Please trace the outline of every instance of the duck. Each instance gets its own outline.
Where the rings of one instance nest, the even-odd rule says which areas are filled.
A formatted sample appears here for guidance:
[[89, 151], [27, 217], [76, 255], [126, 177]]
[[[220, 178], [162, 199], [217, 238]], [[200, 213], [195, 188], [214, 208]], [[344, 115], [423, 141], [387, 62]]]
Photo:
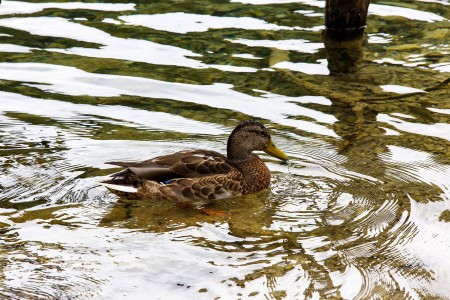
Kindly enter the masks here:
[[254, 193], [269, 187], [271, 175], [270, 171], [264, 162], [254, 151], [264, 151], [268, 154], [284, 162], [288, 162], [288, 157], [285, 153], [275, 146], [266, 127], [256, 120], [247, 120], [238, 124], [230, 134], [227, 143], [227, 153], [224, 155], [215, 151], [199, 149], [181, 151], [138, 162], [120, 162], [116, 161], [106, 162], [108, 164], [123, 167], [124, 169], [111, 175], [106, 180], [99, 182], [119, 197], [135, 200], [160, 198], [169, 200], [178, 205], [202, 210], [206, 205], [216, 200], [231, 198]]

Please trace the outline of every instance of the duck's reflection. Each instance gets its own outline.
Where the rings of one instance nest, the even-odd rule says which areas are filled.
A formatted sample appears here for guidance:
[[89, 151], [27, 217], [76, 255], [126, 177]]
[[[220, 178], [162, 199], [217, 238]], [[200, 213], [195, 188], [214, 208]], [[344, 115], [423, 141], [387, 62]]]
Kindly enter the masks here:
[[260, 236], [269, 233], [264, 228], [269, 226], [273, 215], [277, 211], [273, 207], [267, 208], [267, 200], [270, 193], [269, 188], [262, 191], [251, 195], [217, 201], [212, 204], [211, 208], [218, 213], [208, 214], [202, 213], [197, 210], [179, 207], [168, 201], [160, 199], [155, 199], [146, 201], [142, 200], [134, 200], [120, 199], [101, 220], [99, 226], [115, 226], [154, 232], [164, 232], [192, 226], [197, 226], [204, 222], [210, 223], [221, 222], [228, 222], [230, 233], [237, 237]]

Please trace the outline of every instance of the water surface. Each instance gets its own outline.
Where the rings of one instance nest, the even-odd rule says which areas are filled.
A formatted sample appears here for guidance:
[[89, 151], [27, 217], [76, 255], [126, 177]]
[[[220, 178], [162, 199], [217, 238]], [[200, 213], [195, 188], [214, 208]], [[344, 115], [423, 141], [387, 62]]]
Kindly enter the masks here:
[[[323, 37], [324, 0], [234, 0], [230, 1], [72, 2], [3, 1], [0, 7], [0, 298], [17, 299], [372, 299], [400, 298], [417, 299], [450, 299], [450, 86], [450, 4], [447, 0], [378, 1], [371, 3], [363, 45], [364, 57], [353, 74], [330, 75]], [[188, 148], [205, 148], [224, 152], [229, 132], [242, 120], [256, 118], [268, 126], [277, 145], [292, 158], [289, 166], [262, 154], [273, 174], [271, 188], [257, 194], [214, 203], [213, 208], [226, 211], [225, 215], [211, 216], [183, 209], [162, 201], [133, 201], [118, 198], [96, 183], [100, 178], [117, 170], [103, 163], [112, 160], [140, 160]]]

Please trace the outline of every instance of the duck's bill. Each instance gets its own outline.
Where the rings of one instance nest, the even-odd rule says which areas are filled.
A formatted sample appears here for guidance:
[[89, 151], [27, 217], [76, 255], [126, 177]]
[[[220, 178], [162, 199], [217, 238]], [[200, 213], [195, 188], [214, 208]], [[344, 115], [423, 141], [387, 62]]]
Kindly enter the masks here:
[[281, 160], [286, 161], [290, 158], [282, 151], [276, 147], [272, 141], [271, 139], [269, 143], [269, 144], [264, 151], [268, 154]]

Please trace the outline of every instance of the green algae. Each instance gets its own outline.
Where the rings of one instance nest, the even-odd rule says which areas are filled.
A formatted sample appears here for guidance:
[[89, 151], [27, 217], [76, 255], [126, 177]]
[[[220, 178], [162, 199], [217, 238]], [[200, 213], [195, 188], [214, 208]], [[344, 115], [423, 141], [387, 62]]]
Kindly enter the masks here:
[[[83, 297], [103, 288], [101, 280], [92, 285], [80, 283], [80, 278], [88, 278], [105, 260], [120, 257], [120, 252], [83, 248], [83, 239], [68, 247], [67, 242], [39, 243], [19, 236], [20, 229], [40, 225], [50, 234], [60, 234], [57, 228], [87, 229], [107, 239], [112, 230], [120, 231], [117, 245], [130, 233], [141, 232], [153, 237], [167, 236], [166, 243], [175, 249], [182, 243], [190, 252], [205, 249], [207, 264], [217, 268], [217, 273], [237, 271], [223, 280], [224, 287], [239, 291], [229, 296], [279, 299], [306, 298], [345, 299], [343, 287], [335, 280], [353, 268], [360, 271], [365, 281], [360, 290], [371, 289], [367, 298], [396, 298], [413, 297], [398, 282], [412, 282], [417, 298], [442, 299], [438, 292], [427, 290], [434, 280], [445, 278], [401, 246], [423, 229], [403, 217], [412, 211], [412, 200], [423, 206], [443, 202], [443, 186], [449, 183], [440, 180], [450, 161], [450, 142], [432, 130], [416, 131], [415, 127], [432, 128], [437, 124], [449, 125], [450, 117], [441, 111], [450, 108], [449, 73], [432, 69], [431, 65], [448, 63], [448, 22], [416, 22], [405, 18], [371, 15], [363, 44], [364, 58], [352, 74], [334, 76], [309, 74], [285, 69], [262, 70], [280, 62], [317, 64], [317, 60], [326, 58], [325, 48], [312, 53], [233, 43], [233, 39], [266, 40], [304, 39], [314, 43], [322, 43], [322, 33], [318, 31], [288, 30], [242, 30], [238, 28], [225, 28], [180, 34], [127, 24], [110, 24], [102, 21], [106, 18], [117, 20], [122, 15], [185, 12], [227, 17], [252, 17], [282, 26], [312, 27], [323, 24], [323, 18], [302, 16], [297, 10], [320, 12], [324, 10], [304, 3], [291, 3], [256, 5], [222, 1], [138, 1], [136, 11], [116, 12], [49, 8], [30, 15], [34, 17], [60, 17], [100, 30], [114, 37], [140, 39], [192, 51], [201, 56], [191, 58], [207, 64], [257, 68], [255, 73], [221, 71], [217, 69], [162, 65], [103, 57], [90, 57], [47, 50], [52, 49], [66, 50], [74, 48], [101, 49], [104, 45], [57, 37], [33, 35], [25, 31], [2, 27], [1, 43], [36, 48], [26, 53], [4, 52], [0, 59], [2, 63], [42, 63], [73, 67], [91, 73], [134, 77], [194, 85], [229, 84], [234, 91], [263, 99], [264, 91], [289, 97], [324, 96], [331, 104], [294, 102], [300, 107], [314, 114], [293, 115], [286, 111], [286, 119], [323, 125], [337, 135], [332, 137], [273, 121], [269, 113], [264, 121], [293, 155], [295, 176], [284, 178], [289, 171], [274, 163], [273, 188], [260, 194], [214, 203], [212, 208], [225, 211], [224, 215], [212, 216], [182, 209], [164, 201], [133, 201], [115, 198], [95, 183], [96, 177], [108, 175], [120, 169], [101, 169], [100, 164], [121, 149], [99, 148], [101, 159], [83, 160], [94, 153], [84, 151], [94, 142], [113, 141], [129, 151], [126, 157], [132, 157], [134, 141], [148, 141], [150, 153], [154, 142], [168, 143], [163, 150], [168, 152], [174, 143], [194, 142], [201, 146], [223, 146], [226, 136], [151, 130], [122, 123], [115, 119], [85, 114], [82, 121], [14, 111], [3, 112], [1, 154], [2, 178], [0, 207], [15, 210], [2, 213], [1, 232], [7, 243], [0, 253], [0, 279], [3, 283], [9, 266], [36, 265], [36, 281], [49, 291], [48, 298]], [[121, 105], [146, 112], [160, 112], [232, 129], [239, 121], [253, 116], [240, 111], [185, 101], [126, 95], [103, 97], [58, 93], [17, 80], [0, 80], [1, 91], [42, 99], [56, 100], [76, 105], [109, 106]], [[446, 18], [450, 17], [445, 5], [429, 2], [395, 3], [382, 3], [433, 12]], [[392, 147], [429, 155], [424, 161], [402, 162], [392, 157]], [[423, 89], [426, 93], [395, 94], [384, 91], [381, 85], [397, 85]], [[81, 274], [70, 273], [74, 262], [64, 263], [65, 253], [82, 258], [83, 251], [87, 252]], [[388, 44], [367, 43], [367, 35], [388, 32], [392, 38]], [[114, 261], [116, 268], [128, 263], [137, 270], [128, 255], [136, 250], [133, 242], [126, 251], [127, 259]], [[282, 283], [291, 278], [306, 285], [303, 291], [294, 291]], [[18, 298], [36, 298], [41, 287], [33, 286], [35, 295], [16, 289], [11, 292]], [[62, 134], [53, 136], [39, 133], [22, 134], [28, 130], [50, 128]], [[194, 290], [212, 298], [215, 290], [199, 285]], [[331, 123], [316, 121], [317, 115], [333, 116], [337, 121]], [[61, 252], [61, 259], [37, 254], [48, 250]], [[440, 214], [439, 221], [450, 222], [450, 212], [446, 210]], [[235, 58], [232, 54], [249, 54], [262, 59]], [[204, 230], [212, 235], [197, 236], [189, 230]], [[153, 250], [161, 260], [171, 255]], [[422, 65], [406, 66], [418, 57]], [[386, 58], [404, 63], [375, 62]], [[78, 216], [85, 216], [92, 221], [77, 221]], [[215, 259], [223, 254], [229, 255], [226, 260]], [[386, 116], [396, 119], [391, 122], [382, 121]], [[53, 276], [51, 269], [61, 274], [61, 278]], [[132, 270], [121, 274], [137, 276]], [[395, 131], [398, 135], [387, 135], [388, 130]], [[27, 15], [17, 15], [26, 21]], [[87, 18], [80, 22], [72, 18]]]
[[446, 210], [444, 211], [443, 211], [439, 217], [439, 221], [444, 222], [450, 222], [450, 210]]

